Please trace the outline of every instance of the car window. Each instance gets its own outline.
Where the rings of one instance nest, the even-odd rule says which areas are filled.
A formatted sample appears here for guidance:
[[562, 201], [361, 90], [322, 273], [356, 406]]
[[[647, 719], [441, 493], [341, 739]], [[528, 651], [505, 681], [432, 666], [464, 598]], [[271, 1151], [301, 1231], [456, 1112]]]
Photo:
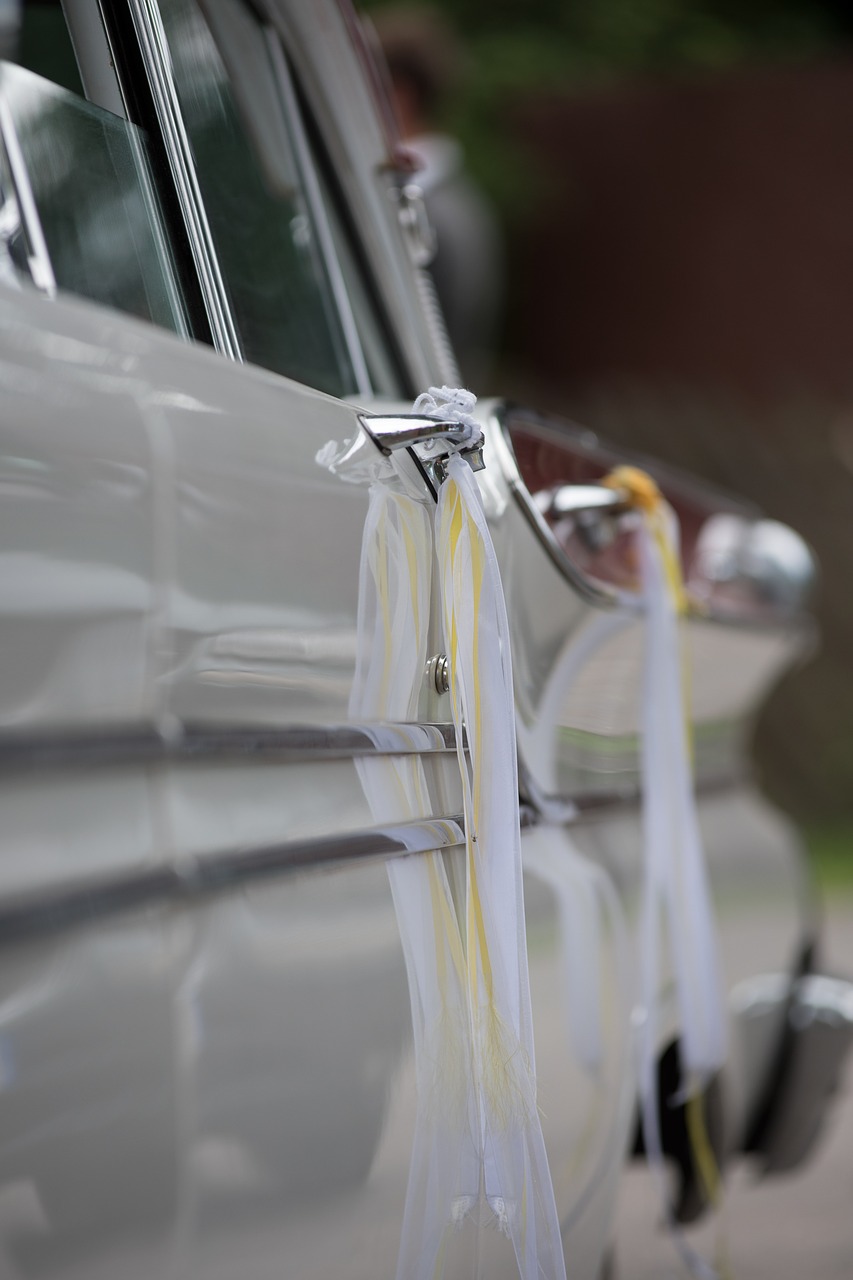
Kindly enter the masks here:
[[[4, 64], [0, 73], [0, 279], [28, 276], [44, 291], [64, 290], [152, 321], [183, 334], [193, 332], [235, 358], [248, 360], [340, 397], [372, 392], [399, 398], [405, 381], [336, 183], [316, 133], [309, 133], [280, 39], [240, 0], [154, 0], [133, 10], [137, 36], [152, 85], [157, 74], [171, 85], [171, 108], [130, 112], [151, 134], [85, 99], [70, 37], [60, 7], [27, 6], [18, 52], [26, 67]], [[175, 270], [176, 261], [200, 282], [210, 327], [182, 297], [180, 281], [189, 289], [194, 280]], [[157, 161], [158, 182], [170, 184], [155, 191], [148, 142]], [[127, 55], [119, 41], [119, 68]]]
[[151, 182], [142, 137], [132, 125], [20, 66], [0, 63], [0, 127], [2, 131], [0, 237], [7, 280], [15, 269], [46, 291], [65, 290], [181, 332], [186, 328]]
[[411, 394], [401, 370], [401, 366], [375, 293], [371, 288], [369, 274], [355, 247], [355, 237], [342, 212], [344, 202], [341, 193], [332, 183], [328, 165], [315, 153], [318, 177], [318, 189], [326, 214], [335, 251], [352, 311], [353, 319], [367, 370], [370, 387], [375, 394], [395, 400], [410, 398]]
[[340, 397], [354, 393], [367, 382], [365, 371], [357, 367], [358, 349], [345, 327], [347, 300], [336, 293], [316, 207], [309, 199], [308, 178], [293, 120], [282, 101], [280, 71], [273, 61], [275, 47], [266, 31], [245, 6], [230, 0], [207, 6], [222, 48], [245, 74], [231, 78], [212, 31], [196, 0], [160, 0], [159, 7], [170, 56], [171, 70], [208, 225], [244, 358]]

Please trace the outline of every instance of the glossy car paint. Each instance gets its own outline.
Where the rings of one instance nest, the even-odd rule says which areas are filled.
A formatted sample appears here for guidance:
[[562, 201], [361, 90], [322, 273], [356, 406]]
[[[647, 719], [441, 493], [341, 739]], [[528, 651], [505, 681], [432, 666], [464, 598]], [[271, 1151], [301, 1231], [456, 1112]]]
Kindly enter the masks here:
[[[368, 1277], [394, 1273], [414, 1125], [414, 1071], [407, 976], [377, 828], [348, 751], [294, 754], [280, 745], [294, 729], [353, 729], [348, 709], [354, 667], [359, 558], [368, 487], [343, 481], [315, 460], [322, 446], [357, 434], [356, 409], [391, 413], [401, 401], [345, 403], [92, 305], [0, 286], [0, 375], [3, 381], [0, 725], [3, 751], [0, 921], [7, 920], [0, 1004], [0, 1240], [10, 1274], [67, 1277]], [[634, 740], [642, 629], [631, 610], [603, 610], [570, 589], [518, 508], [494, 406], [483, 405], [487, 467], [481, 479], [512, 618], [520, 755], [533, 794], [579, 804], [561, 848], [568, 876], [548, 875], [546, 823], [524, 833], [525, 892], [541, 1109], [571, 1274], [594, 1278], [605, 1252], [620, 1168], [632, 1134], [634, 1087], [620, 925], [604, 911], [594, 920], [588, 948], [602, 1041], [595, 1070], [582, 1062], [573, 1034], [566, 955], [566, 896], [591, 864], [617, 890], [629, 924], [635, 914], [641, 871]], [[796, 653], [800, 638], [791, 627], [746, 630], [697, 621], [693, 646], [694, 705], [711, 742], [701, 806], [732, 997], [754, 974], [791, 971], [811, 930], [794, 835], [743, 780], [743, 734], [767, 685]], [[267, 12], [283, 36], [334, 163], [413, 389], [446, 376], [390, 196], [387, 148], [337, 5], [271, 1]], [[735, 1150], [772, 1065], [774, 1033], [752, 1049], [736, 1029], [727, 1089], [729, 1144]], [[515, 1275], [510, 1245], [496, 1230], [460, 1231], [447, 1275]], [[437, 820], [458, 816], [461, 801], [451, 752], [421, 747]], [[421, 722], [448, 722], [447, 699], [424, 678]], [[376, 840], [376, 857], [329, 856], [353, 832]], [[788, 925], [781, 944], [763, 925], [772, 900]], [[433, 500], [411, 459], [407, 478], [428, 508]], [[247, 748], [265, 733], [284, 734], [277, 749]]]

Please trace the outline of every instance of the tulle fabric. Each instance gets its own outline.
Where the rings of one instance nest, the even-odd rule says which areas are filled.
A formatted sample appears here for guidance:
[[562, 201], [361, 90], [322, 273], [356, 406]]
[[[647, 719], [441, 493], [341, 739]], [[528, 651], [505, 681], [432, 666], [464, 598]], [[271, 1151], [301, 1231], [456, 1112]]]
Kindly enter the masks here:
[[[685, 672], [679, 633], [681, 594], [677, 524], [669, 507], [662, 502], [655, 512], [642, 518], [637, 533], [646, 618], [642, 723], [643, 824], [646, 855], [646, 887], [643, 921], [643, 975], [648, 1009], [653, 1009], [660, 976], [660, 939], [668, 937], [679, 1006], [683, 1089], [689, 1093], [721, 1067], [726, 1057], [726, 1023], [710, 887], [698, 824], [693, 785], [689, 718], [685, 695]], [[648, 1019], [650, 1034], [654, 1034], [653, 1018]]]
[[[536, 1101], [535, 1066], [523, 903], [513, 688], [508, 625], [498, 567], [477, 484], [468, 464], [456, 454], [447, 461], [447, 478], [439, 492], [436, 516], [436, 544], [445, 641], [450, 662], [452, 715], [457, 728], [459, 765], [463, 783], [466, 836], [466, 972], [482, 1173], [484, 1198], [499, 1225], [512, 1239], [522, 1280], [566, 1276], [560, 1229]], [[463, 730], [467, 738], [467, 755], [462, 748]]]
[[658, 1177], [667, 1220], [683, 1259], [695, 1275], [712, 1280], [718, 1273], [688, 1245], [672, 1219], [661, 1145], [657, 1095], [658, 1007], [663, 971], [662, 943], [667, 939], [680, 1016], [681, 1100], [694, 1097], [723, 1065], [726, 1055], [726, 1018], [710, 886], [698, 824], [693, 785], [689, 720], [679, 627], [683, 603], [677, 521], [664, 500], [640, 516], [636, 534], [644, 598], [646, 627], [642, 719], [643, 826], [646, 865], [641, 924], [641, 998], [645, 1016], [640, 1031], [640, 1075], [643, 1128], [648, 1158]]
[[608, 1195], [615, 1169], [622, 1165], [635, 1112], [636, 1087], [631, 1020], [632, 958], [627, 924], [621, 900], [609, 873], [600, 865], [579, 852], [567, 827], [543, 822], [525, 836], [525, 870], [550, 886], [556, 902], [559, 927], [562, 989], [567, 1040], [572, 1058], [589, 1082], [586, 1113], [569, 1162], [553, 1171], [562, 1212], [561, 1224], [564, 1236], [583, 1217], [593, 1200]]
[[[362, 549], [358, 617], [358, 655], [350, 712], [360, 720], [415, 720], [427, 656], [425, 647], [435, 554], [464, 794], [466, 879], [464, 919], [454, 904], [444, 858], [437, 853], [391, 861], [388, 870], [405, 955], [412, 1009], [418, 1107], [397, 1271], [398, 1280], [440, 1280], [454, 1229], [469, 1219], [503, 1230], [512, 1240], [522, 1280], [565, 1280], [565, 1267], [555, 1202], [536, 1102], [535, 1071], [522, 894], [514, 722], [508, 631], [498, 571], [474, 475], [462, 458], [450, 457], [436, 510], [434, 535], [427, 509], [386, 482], [372, 484]], [[362, 760], [357, 765], [373, 811], [400, 820], [430, 816], [426, 777], [414, 756]]]

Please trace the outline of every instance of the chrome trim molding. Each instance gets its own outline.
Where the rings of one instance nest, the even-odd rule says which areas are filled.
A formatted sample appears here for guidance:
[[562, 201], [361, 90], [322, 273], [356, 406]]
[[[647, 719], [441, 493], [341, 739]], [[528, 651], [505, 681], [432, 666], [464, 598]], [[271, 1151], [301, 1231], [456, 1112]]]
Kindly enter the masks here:
[[[584, 600], [600, 608], [619, 608], [631, 614], [642, 614], [644, 606], [640, 595], [601, 583], [585, 575], [564, 551], [544, 517], [551, 510], [560, 515], [582, 514], [598, 511], [617, 517], [625, 512], [623, 495], [595, 484], [559, 485], [541, 495], [532, 495], [522, 477], [511, 441], [509, 422], [515, 407], [504, 403], [494, 406], [492, 417], [496, 429], [492, 437], [496, 443], [505, 480], [522, 513], [534, 531], [555, 567]], [[804, 607], [776, 610], [766, 614], [725, 610], [692, 598], [688, 603], [687, 620], [721, 626], [726, 628], [759, 632], [777, 632], [783, 627], [796, 630], [806, 638], [814, 626]], [[760, 520], [757, 512], [747, 505], [738, 503], [741, 518], [758, 527], [774, 523]], [[794, 533], [805, 557], [810, 555], [807, 545]], [[709, 486], [702, 484], [701, 488], [712, 492]], [[782, 526], [788, 534], [794, 532]]]
[[185, 126], [171, 67], [171, 57], [162, 18], [154, 0], [130, 0], [130, 12], [148, 77], [173, 179], [197, 271], [215, 348], [239, 363], [244, 359], [196, 174], [192, 148]]
[[507, 419], [511, 411], [508, 405], [498, 405], [492, 415], [496, 428], [493, 437], [498, 447], [501, 468], [508, 487], [522, 513], [532, 528], [555, 567], [585, 601], [602, 608], [614, 608], [620, 605], [624, 607], [632, 605], [639, 611], [641, 607], [640, 599], [629, 600], [626, 593], [619, 595], [613, 590], [593, 582], [579, 571], [560, 546], [534, 500], [521, 475], [511, 441]]
[[270, 729], [233, 726], [178, 725], [173, 733], [142, 728], [106, 729], [95, 732], [18, 734], [9, 732], [0, 733], [0, 774], [47, 769], [109, 767], [216, 760], [267, 759], [287, 763], [371, 757], [456, 752], [456, 732], [453, 723], [398, 723], [378, 722], [374, 724], [326, 725], [296, 725]]
[[117, 69], [117, 63], [104, 14], [104, 0], [98, 0], [94, 6], [86, 0], [63, 0], [62, 7], [87, 100], [129, 121], [127, 105], [123, 97]]
[[[642, 786], [639, 780], [619, 786], [579, 792], [572, 795], [532, 796], [530, 782], [521, 771], [520, 779], [520, 818], [522, 830], [533, 828], [542, 823], [568, 826], [618, 817], [620, 813], [638, 810], [642, 803]], [[709, 797], [750, 783], [749, 770], [740, 763], [725, 771], [720, 771], [695, 779], [696, 798]]]
[[264, 879], [320, 868], [327, 870], [333, 867], [453, 848], [464, 844], [463, 817], [457, 816], [384, 826], [353, 832], [182, 859], [179, 865], [168, 865], [29, 893], [0, 902], [0, 948], [46, 933], [62, 932], [152, 905], [174, 906]]

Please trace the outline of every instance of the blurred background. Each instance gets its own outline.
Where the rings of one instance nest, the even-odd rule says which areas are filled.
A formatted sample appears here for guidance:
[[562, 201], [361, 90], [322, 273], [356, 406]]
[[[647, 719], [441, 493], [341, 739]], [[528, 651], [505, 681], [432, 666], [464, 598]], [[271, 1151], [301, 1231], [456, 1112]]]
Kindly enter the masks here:
[[[803, 822], [828, 880], [853, 878], [853, 665], [853, 11], [839, 0], [495, 0], [437, 0], [429, 19], [446, 28], [438, 49], [433, 125], [462, 142], [467, 169], [498, 225], [502, 286], [489, 366], [462, 358], [463, 372], [479, 393], [498, 391], [538, 409], [565, 414], [625, 447], [651, 452], [756, 501], [767, 515], [793, 524], [816, 550], [822, 570], [817, 607], [822, 637], [820, 653], [777, 688], [755, 732], [760, 782], [773, 799]], [[389, 6], [367, 1], [362, 6], [388, 40]]]

